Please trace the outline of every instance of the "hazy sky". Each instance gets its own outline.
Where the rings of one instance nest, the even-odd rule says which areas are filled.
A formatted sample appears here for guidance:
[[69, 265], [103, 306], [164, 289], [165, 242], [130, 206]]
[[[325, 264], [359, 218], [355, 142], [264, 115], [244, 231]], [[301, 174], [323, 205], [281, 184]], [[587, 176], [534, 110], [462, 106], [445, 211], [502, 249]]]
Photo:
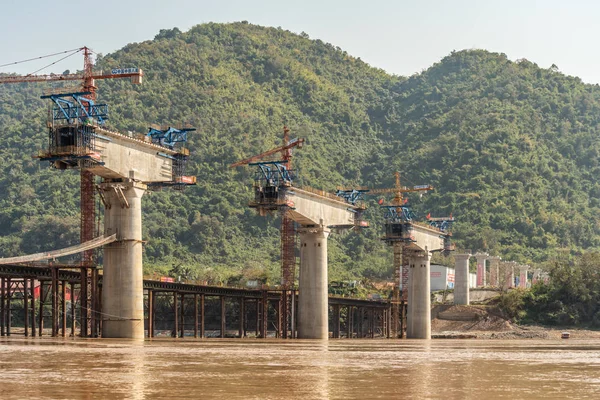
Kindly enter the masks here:
[[[102, 54], [114, 51], [129, 43], [152, 39], [160, 29], [176, 27], [184, 31], [197, 24], [208, 22], [229, 22], [245, 20], [255, 24], [280, 27], [298, 33], [304, 31], [314, 39], [318, 38], [341, 48], [371, 64], [394, 74], [407, 75], [422, 71], [454, 50], [477, 48], [506, 53], [511, 60], [525, 58], [546, 68], [555, 63], [563, 73], [580, 76], [585, 83], [600, 83], [600, 2], [577, 0], [501, 0], [396, 1], [390, 0], [302, 0], [298, 1], [276, 0], [144, 0], [102, 0], [89, 2], [66, 0], [31, 0], [24, 3], [5, 0], [0, 12], [0, 65], [16, 61], [80, 47], [85, 45]], [[30, 73], [51, 62], [47, 59], [43, 62], [22, 64], [0, 68], [0, 72]], [[82, 69], [82, 56], [74, 56], [45, 71], [59, 73], [67, 69]]]

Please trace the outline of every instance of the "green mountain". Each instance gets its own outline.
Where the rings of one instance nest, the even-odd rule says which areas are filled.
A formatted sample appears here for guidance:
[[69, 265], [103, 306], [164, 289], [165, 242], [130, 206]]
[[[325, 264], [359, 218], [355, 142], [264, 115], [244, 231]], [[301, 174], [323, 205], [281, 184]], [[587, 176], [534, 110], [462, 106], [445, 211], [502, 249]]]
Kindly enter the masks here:
[[[543, 69], [525, 60], [510, 62], [505, 55], [478, 50], [454, 52], [422, 73], [407, 78], [389, 75], [332, 45], [280, 29], [262, 27], [242, 22], [230, 24], [201, 24], [186, 32], [163, 30], [151, 41], [128, 45], [114, 53], [98, 57], [96, 69], [138, 66], [146, 72], [143, 85], [133, 86], [126, 80], [99, 81], [99, 99], [110, 104], [110, 127], [144, 134], [150, 124], [191, 124], [197, 128], [187, 143], [192, 152], [187, 174], [198, 176], [198, 185], [182, 191], [149, 192], [143, 199], [146, 271], [164, 273], [174, 267], [185, 274], [214, 282], [237, 282], [240, 278], [266, 278], [275, 283], [279, 274], [279, 220], [275, 217], [261, 218], [248, 208], [253, 172], [250, 168], [229, 169], [229, 164], [279, 145], [284, 123], [291, 128], [292, 135], [307, 138], [307, 146], [295, 152], [294, 165], [299, 175], [298, 184], [329, 190], [339, 185], [394, 187], [393, 171], [402, 171], [403, 184], [431, 184], [437, 189], [422, 196], [409, 196], [418, 214], [452, 215], [457, 219], [453, 235], [459, 248], [486, 249], [521, 262], [539, 262], [560, 253], [600, 247], [599, 204], [600, 187], [594, 178], [598, 174], [600, 89], [559, 73], [555, 68]], [[0, 255], [9, 256], [62, 247], [77, 242], [79, 221], [78, 171], [54, 171], [30, 156], [46, 146], [45, 118], [47, 106], [39, 97], [43, 84], [0, 85]], [[329, 242], [330, 279], [391, 278], [392, 271], [391, 251], [380, 241], [382, 217], [375, 200], [366, 214], [373, 226], [360, 234], [333, 235]]]

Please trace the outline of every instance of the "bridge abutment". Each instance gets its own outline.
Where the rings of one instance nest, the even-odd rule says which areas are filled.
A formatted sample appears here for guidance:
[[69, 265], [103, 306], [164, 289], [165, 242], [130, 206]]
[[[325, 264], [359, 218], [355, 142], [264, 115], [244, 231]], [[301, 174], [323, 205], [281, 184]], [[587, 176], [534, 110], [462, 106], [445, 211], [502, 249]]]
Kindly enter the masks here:
[[298, 309], [298, 337], [302, 339], [327, 339], [329, 335], [328, 320], [328, 283], [327, 260], [327, 241], [330, 231], [323, 228], [318, 227], [314, 228], [303, 228], [299, 230], [300, 244], [300, 259]]
[[104, 262], [102, 296], [102, 337], [109, 338], [125, 338], [144, 339], [143, 278], [142, 249], [142, 225], [141, 200], [146, 189], [146, 185], [133, 182], [112, 182], [100, 184], [105, 200], [105, 233], [117, 234], [117, 241], [104, 246]]

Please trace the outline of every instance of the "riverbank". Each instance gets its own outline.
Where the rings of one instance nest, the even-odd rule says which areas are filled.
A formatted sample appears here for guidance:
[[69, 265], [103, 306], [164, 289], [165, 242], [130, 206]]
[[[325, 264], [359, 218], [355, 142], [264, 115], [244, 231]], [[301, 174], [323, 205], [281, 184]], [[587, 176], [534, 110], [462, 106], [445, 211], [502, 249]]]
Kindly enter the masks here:
[[483, 339], [560, 339], [562, 332], [569, 331], [571, 339], [600, 339], [600, 331], [567, 327], [548, 327], [536, 325], [521, 325], [515, 324], [503, 317], [496, 307], [480, 306], [435, 306], [432, 312], [432, 338]]

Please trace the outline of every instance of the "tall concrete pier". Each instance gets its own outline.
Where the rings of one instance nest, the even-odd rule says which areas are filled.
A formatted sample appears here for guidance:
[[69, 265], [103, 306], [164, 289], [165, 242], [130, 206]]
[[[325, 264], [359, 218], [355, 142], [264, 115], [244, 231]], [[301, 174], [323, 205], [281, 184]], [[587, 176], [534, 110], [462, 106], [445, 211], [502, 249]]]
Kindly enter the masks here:
[[470, 305], [469, 282], [469, 261], [471, 254], [466, 254], [455, 254], [455, 275], [454, 298], [454, 305]]
[[502, 273], [502, 281], [501, 279], [502, 288], [505, 289], [514, 288], [514, 267], [518, 264], [513, 261], [506, 261], [508, 262], [503, 262], [501, 267]]
[[327, 241], [330, 231], [322, 228], [304, 228], [299, 231], [300, 243], [300, 256], [301, 260], [299, 282], [299, 309], [298, 334], [300, 338], [311, 339], [322, 339], [328, 337], [328, 282], [327, 259]]
[[476, 258], [477, 267], [476, 274], [476, 287], [483, 287], [487, 285], [486, 278], [486, 261], [489, 257], [489, 253], [477, 253], [473, 256]]
[[423, 252], [416, 252], [410, 259], [410, 267], [412, 278], [412, 283], [409, 291], [409, 295], [412, 301], [408, 305], [408, 309], [409, 316], [412, 321], [409, 326], [411, 331], [406, 333], [408, 338], [423, 339], [431, 339], [431, 305], [430, 282], [430, 255], [428, 251]]
[[104, 246], [104, 260], [102, 302], [103, 306], [102, 323], [102, 337], [144, 339], [143, 278], [142, 249], [142, 224], [141, 201], [147, 185], [131, 182], [120, 182], [118, 183], [104, 183], [99, 186], [105, 197], [105, 235], [117, 234], [117, 241]]
[[501, 257], [497, 256], [492, 256], [489, 258], [490, 262], [490, 286], [494, 287], [498, 287], [500, 286], [499, 281], [500, 275], [499, 264], [500, 266]]
[[519, 273], [520, 271], [519, 278], [519, 287], [522, 288], [527, 288], [528, 278], [528, 271], [530, 267], [529, 265], [520, 265], [519, 268]]

